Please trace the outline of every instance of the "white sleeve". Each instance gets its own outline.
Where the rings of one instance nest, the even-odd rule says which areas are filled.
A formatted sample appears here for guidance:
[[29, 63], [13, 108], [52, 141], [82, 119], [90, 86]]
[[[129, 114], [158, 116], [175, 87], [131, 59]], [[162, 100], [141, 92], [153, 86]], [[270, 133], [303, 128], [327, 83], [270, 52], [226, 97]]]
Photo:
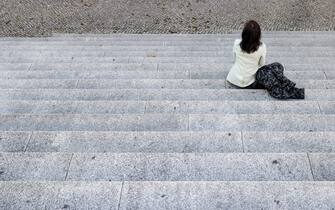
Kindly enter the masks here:
[[236, 48], [238, 44], [238, 40], [235, 40], [233, 47], [233, 60], [234, 64], [236, 60]]
[[259, 67], [261, 67], [265, 65], [266, 61], [266, 56], [267, 50], [266, 49], [266, 45], [263, 43], [264, 46], [262, 47], [264, 48], [263, 51], [263, 52], [260, 58], [259, 63]]

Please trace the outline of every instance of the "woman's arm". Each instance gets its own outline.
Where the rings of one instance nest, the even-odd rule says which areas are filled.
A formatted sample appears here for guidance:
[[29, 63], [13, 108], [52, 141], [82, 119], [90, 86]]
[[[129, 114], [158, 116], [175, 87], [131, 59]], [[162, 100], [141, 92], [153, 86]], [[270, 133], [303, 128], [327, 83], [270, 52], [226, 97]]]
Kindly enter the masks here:
[[237, 49], [239, 46], [240, 41], [241, 40], [237, 39], [234, 41], [233, 50], [233, 63], [235, 63], [236, 59], [236, 53]]
[[259, 65], [258, 63], [259, 67], [260, 67], [264, 66], [266, 62], [266, 55], [267, 51], [266, 53], [267, 49], [266, 51], [266, 46], [263, 42], [264, 47], [263, 45], [264, 49], [259, 61]]
[[233, 46], [233, 63], [235, 63], [236, 57], [235, 49], [236, 47], [236, 39]]

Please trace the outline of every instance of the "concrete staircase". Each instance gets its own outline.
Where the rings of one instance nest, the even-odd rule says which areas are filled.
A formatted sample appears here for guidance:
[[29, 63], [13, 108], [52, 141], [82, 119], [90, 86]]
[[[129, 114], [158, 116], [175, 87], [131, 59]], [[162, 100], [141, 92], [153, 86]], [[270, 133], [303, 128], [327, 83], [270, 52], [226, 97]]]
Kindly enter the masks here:
[[335, 209], [335, 32], [265, 32], [263, 40], [268, 46], [267, 63], [277, 61], [285, 64], [287, 76], [306, 89], [306, 101], [280, 101], [272, 99], [265, 90], [248, 90], [234, 89], [226, 83], [225, 78], [232, 63], [232, 44], [238, 33], [219, 35], [129, 35], [125, 34], [103, 35], [71, 35], [57, 34], [49, 38], [0, 38], [0, 209], [209, 209]]

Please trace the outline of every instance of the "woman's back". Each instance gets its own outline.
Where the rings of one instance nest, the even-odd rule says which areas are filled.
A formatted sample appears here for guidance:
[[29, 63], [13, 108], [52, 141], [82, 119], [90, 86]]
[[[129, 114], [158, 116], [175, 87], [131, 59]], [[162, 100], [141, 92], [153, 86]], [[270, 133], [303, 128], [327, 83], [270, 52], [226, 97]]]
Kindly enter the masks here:
[[242, 40], [238, 39], [234, 42], [233, 50], [234, 56], [234, 64], [229, 73], [227, 77], [227, 80], [231, 83], [240, 87], [246, 87], [255, 82], [255, 75], [258, 69], [264, 65], [265, 65], [266, 48], [266, 44], [262, 43], [255, 52], [248, 53], [242, 50], [240, 45]]

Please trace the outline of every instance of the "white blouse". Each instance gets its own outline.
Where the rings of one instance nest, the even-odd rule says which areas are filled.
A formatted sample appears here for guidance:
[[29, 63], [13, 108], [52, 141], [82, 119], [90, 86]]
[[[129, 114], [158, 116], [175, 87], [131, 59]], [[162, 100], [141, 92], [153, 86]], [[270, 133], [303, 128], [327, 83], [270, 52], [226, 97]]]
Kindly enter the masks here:
[[240, 44], [241, 40], [237, 39], [234, 43], [233, 51], [234, 55], [234, 63], [227, 77], [227, 80], [231, 83], [235, 85], [240, 87], [244, 87], [248, 86], [254, 82], [255, 82], [255, 76], [258, 69], [264, 65], [265, 65], [266, 50], [266, 46], [263, 42], [263, 44], [259, 46], [258, 50], [250, 54], [242, 51]]

